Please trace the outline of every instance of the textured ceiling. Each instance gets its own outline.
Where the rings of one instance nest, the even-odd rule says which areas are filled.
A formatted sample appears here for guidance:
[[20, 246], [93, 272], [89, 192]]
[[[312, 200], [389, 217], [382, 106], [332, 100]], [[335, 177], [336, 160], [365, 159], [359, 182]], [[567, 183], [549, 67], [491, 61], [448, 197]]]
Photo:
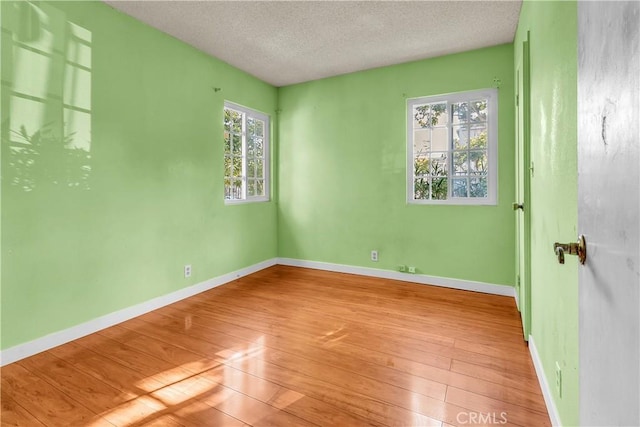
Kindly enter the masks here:
[[276, 86], [282, 86], [362, 70], [506, 43], [513, 41], [522, 0], [506, 1], [232, 1], [127, 1], [106, 0], [109, 5], [232, 65]]

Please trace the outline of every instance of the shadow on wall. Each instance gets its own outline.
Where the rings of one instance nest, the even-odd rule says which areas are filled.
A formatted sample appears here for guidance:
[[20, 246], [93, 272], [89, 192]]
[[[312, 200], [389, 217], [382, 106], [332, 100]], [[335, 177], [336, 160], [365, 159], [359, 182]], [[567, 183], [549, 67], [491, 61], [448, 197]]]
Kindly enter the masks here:
[[8, 2], [3, 4], [2, 51], [2, 152], [3, 164], [2, 171], [4, 184], [10, 188], [29, 192], [52, 187], [85, 190], [90, 190], [91, 156], [91, 84], [92, 36], [91, 32], [67, 20], [63, 12], [47, 4], [36, 4], [26, 2]]

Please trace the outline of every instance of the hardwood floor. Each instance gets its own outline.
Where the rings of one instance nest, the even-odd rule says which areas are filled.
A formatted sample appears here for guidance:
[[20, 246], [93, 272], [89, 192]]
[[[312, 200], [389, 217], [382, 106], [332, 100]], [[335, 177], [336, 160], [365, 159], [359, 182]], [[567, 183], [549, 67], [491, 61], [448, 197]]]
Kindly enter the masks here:
[[407, 426], [492, 425], [551, 426], [522, 333], [517, 311], [512, 298], [365, 277], [282, 266], [276, 266], [78, 340], [1, 368], [1, 426], [302, 426], [403, 425]]

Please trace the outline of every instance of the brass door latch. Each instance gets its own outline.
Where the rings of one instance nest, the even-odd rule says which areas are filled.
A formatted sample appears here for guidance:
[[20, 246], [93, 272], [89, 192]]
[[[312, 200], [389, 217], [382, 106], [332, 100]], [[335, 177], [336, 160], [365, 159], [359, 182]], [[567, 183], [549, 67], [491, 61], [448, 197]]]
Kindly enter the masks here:
[[516, 202], [515, 201], [512, 205], [513, 210], [515, 211], [519, 209], [520, 209], [524, 211], [524, 204], [520, 204]]
[[576, 243], [570, 243], [566, 244], [558, 243], [554, 243], [554, 251], [557, 257], [560, 264], [565, 264], [565, 254], [573, 255], [577, 255], [581, 264], [585, 263], [587, 255], [586, 248], [586, 243], [585, 238], [582, 234]]

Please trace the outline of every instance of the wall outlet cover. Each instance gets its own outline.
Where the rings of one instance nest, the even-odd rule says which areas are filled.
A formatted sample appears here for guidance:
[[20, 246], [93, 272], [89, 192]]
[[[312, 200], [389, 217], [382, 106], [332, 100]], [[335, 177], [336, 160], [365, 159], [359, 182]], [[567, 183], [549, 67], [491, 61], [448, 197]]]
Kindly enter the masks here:
[[192, 269], [191, 265], [185, 265], [184, 268], [184, 277], [187, 278], [191, 277]]
[[555, 366], [556, 370], [556, 376], [555, 374], [556, 384], [556, 390], [558, 397], [562, 398], [562, 371], [559, 362], [556, 362]]
[[377, 262], [378, 260], [378, 251], [376, 250], [372, 250], [371, 253], [371, 261]]
[[408, 272], [412, 274], [415, 274], [416, 272], [416, 268], [413, 266], [409, 266], [408, 268]]

